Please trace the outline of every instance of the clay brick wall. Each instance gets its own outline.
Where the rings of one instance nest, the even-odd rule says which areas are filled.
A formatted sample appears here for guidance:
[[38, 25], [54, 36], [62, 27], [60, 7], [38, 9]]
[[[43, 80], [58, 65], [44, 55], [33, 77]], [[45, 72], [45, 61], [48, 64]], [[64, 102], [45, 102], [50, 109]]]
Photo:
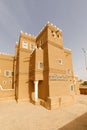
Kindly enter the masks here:
[[3, 89], [5, 90], [0, 90], [0, 100], [6, 100], [11, 99], [15, 99], [15, 90], [13, 89], [7, 89], [9, 90]]

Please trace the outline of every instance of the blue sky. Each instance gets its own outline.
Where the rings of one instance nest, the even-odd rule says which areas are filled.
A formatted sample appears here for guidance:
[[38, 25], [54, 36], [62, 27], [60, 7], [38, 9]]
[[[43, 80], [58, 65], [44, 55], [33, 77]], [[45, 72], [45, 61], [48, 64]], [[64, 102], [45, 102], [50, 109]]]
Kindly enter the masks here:
[[33, 35], [37, 35], [43, 26], [49, 21], [61, 29], [63, 32], [64, 47], [68, 48], [72, 50], [72, 54], [73, 66], [75, 74], [78, 75], [79, 79], [82, 79], [87, 80], [87, 71], [85, 68], [85, 57], [83, 52], [82, 49], [83, 48], [87, 49], [87, 0], [0, 0], [0, 52], [4, 52], [14, 54], [15, 52], [15, 42], [19, 40], [18, 39], [20, 34], [21, 29], [24, 32], [30, 33]]

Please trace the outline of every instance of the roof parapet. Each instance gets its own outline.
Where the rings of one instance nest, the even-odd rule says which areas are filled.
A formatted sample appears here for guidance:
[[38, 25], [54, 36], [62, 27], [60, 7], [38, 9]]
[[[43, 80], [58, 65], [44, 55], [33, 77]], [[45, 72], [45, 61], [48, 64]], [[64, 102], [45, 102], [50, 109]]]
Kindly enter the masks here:
[[4, 55], [13, 56], [15, 55], [7, 53], [0, 52], [0, 55]]
[[23, 33], [22, 29], [20, 32], [21, 33]]
[[69, 51], [71, 51], [71, 49], [65, 48], [63, 48]]
[[40, 31], [37, 36], [38, 38], [40, 34], [44, 31], [46, 27], [52, 27], [61, 32], [62, 34], [62, 30], [56, 27], [56, 25], [54, 25], [48, 21], [46, 25], [45, 23], [45, 25]]

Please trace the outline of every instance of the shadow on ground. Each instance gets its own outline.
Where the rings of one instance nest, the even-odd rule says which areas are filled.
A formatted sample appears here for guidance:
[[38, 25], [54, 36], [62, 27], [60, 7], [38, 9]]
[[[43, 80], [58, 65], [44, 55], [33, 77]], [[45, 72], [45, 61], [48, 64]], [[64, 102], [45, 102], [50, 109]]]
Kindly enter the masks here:
[[63, 127], [57, 130], [87, 130], [87, 113], [86, 113], [81, 116], [77, 118], [68, 124]]

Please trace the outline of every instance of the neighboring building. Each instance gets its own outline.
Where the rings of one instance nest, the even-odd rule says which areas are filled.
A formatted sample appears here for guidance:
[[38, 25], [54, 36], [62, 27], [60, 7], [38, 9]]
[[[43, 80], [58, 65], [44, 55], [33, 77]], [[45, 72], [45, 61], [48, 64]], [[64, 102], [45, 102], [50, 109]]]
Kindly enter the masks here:
[[74, 83], [75, 89], [74, 88], [75, 92], [76, 95], [80, 94], [80, 89], [79, 91], [80, 86], [79, 79], [78, 81], [78, 76], [76, 74], [74, 77]]
[[82, 94], [87, 95], [87, 81], [84, 81], [80, 80], [79, 82], [80, 86], [79, 84], [80, 88], [79, 86], [80, 94]]
[[82, 86], [78, 89], [80, 89], [80, 94], [87, 95], [87, 86]]
[[14, 88], [15, 93], [15, 97], [18, 102], [21, 101], [30, 101], [34, 103], [35, 104], [40, 104], [44, 106], [49, 109], [55, 109], [61, 106], [66, 105], [73, 103], [74, 103], [75, 99], [75, 94], [77, 94], [78, 89], [77, 80], [75, 80], [72, 63], [72, 54], [71, 50], [64, 48], [63, 43], [62, 31], [56, 27], [49, 23], [44, 27], [44, 28], [39, 34], [37, 37], [31, 36], [25, 33], [21, 32], [20, 34], [19, 41], [16, 45], [16, 52], [15, 56], [10, 56], [2, 54], [0, 54], [0, 85], [2, 89], [8, 89]]
[[14, 76], [14, 56], [8, 55], [1, 53], [0, 56], [0, 87], [1, 85], [3, 89], [10, 89], [14, 88], [14, 81], [13, 83], [14, 79], [13, 80]]

